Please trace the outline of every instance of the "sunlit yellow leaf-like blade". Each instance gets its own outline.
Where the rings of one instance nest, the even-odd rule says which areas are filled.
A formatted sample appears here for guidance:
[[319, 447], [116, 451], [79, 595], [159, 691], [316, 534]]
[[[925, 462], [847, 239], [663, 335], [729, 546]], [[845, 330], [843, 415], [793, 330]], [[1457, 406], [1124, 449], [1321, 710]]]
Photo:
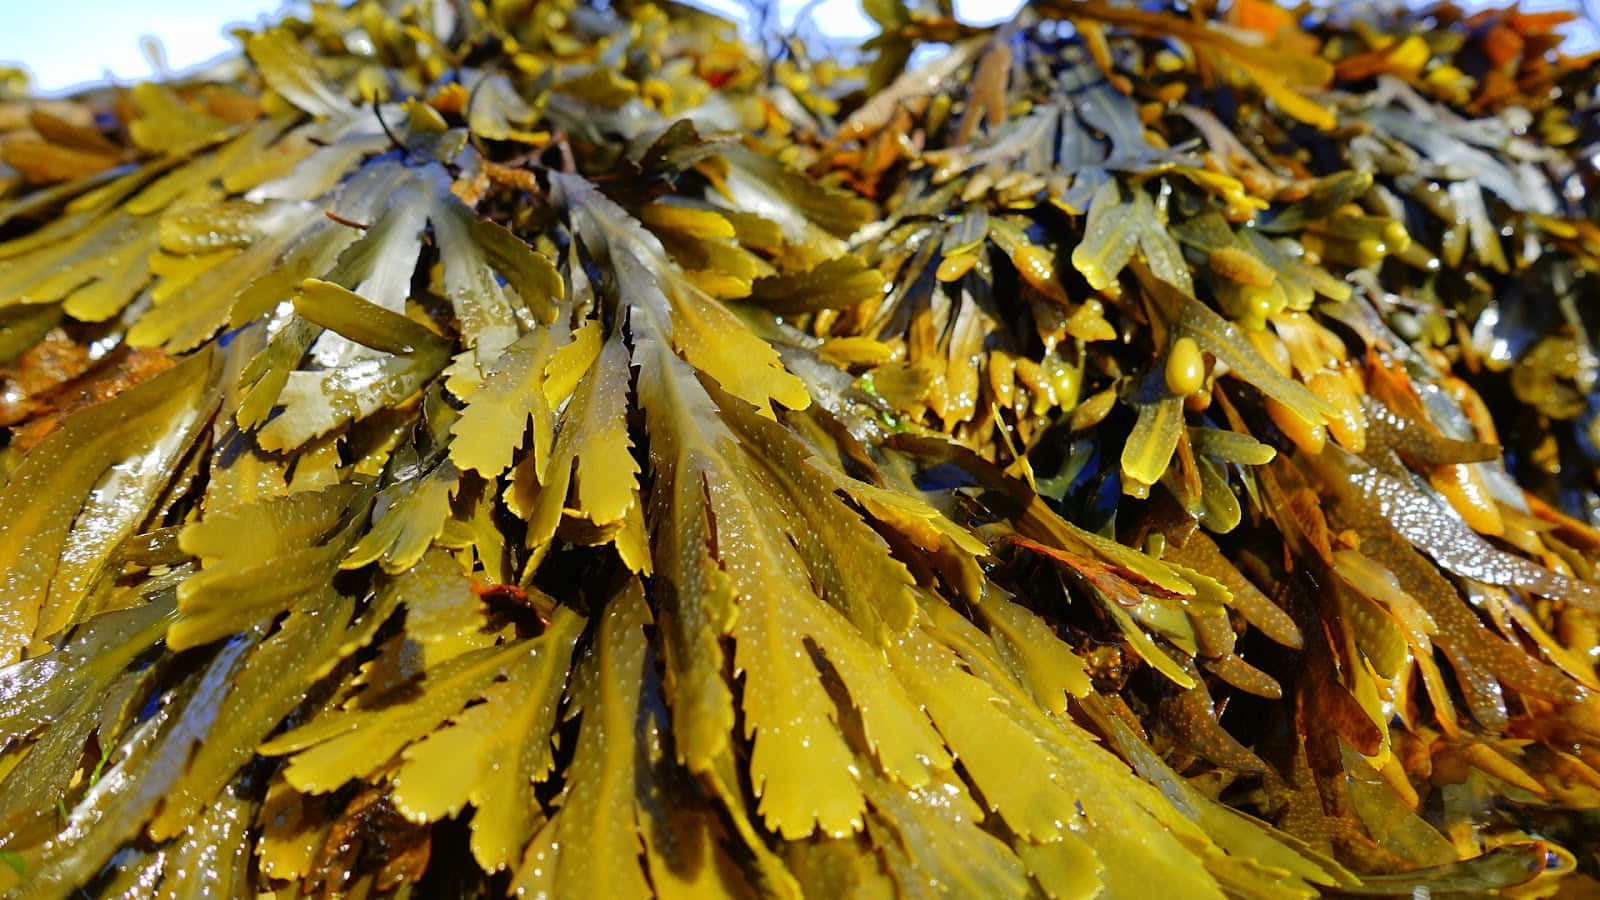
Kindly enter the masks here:
[[[804, 583], [796, 580], [804, 564], [778, 556], [756, 563], [769, 579], [762, 600], [743, 595], [733, 630], [736, 670], [746, 674], [746, 687], [742, 703], [746, 718], [746, 733], [755, 741], [749, 768], [763, 818], [778, 832], [800, 838], [819, 826], [825, 834], [844, 835], [860, 828], [863, 804], [853, 771], [859, 764], [832, 720], [836, 712], [804, 647], [806, 634], [817, 627], [808, 618], [827, 615]], [[738, 540], [740, 533], [732, 530], [729, 552], [750, 560], [755, 551]], [[719, 524], [738, 527], [725, 506], [717, 517]], [[781, 581], [773, 577], [784, 571], [796, 573]]]
[[1083, 662], [1041, 619], [1017, 603], [995, 595], [979, 606], [980, 615], [991, 625], [991, 634], [998, 652], [1018, 670], [1018, 674], [1029, 687], [1042, 707], [1059, 716], [1066, 714], [1066, 696], [1083, 697], [1091, 691], [1091, 683]]
[[1326, 107], [1313, 101], [1286, 84], [1273, 73], [1264, 67], [1252, 64], [1243, 57], [1234, 57], [1232, 61], [1247, 73], [1260, 89], [1286, 113], [1296, 119], [1324, 131], [1332, 130], [1337, 125], [1337, 119], [1333, 112]]
[[627, 350], [619, 333], [608, 340], [587, 368], [578, 388], [566, 406], [546, 471], [537, 486], [525, 469], [530, 463], [519, 464], [509, 501], [513, 509], [528, 521], [527, 545], [540, 547], [552, 539], [569, 502], [569, 493], [576, 494], [572, 510], [600, 527], [617, 525], [638, 502], [637, 476], [640, 469], [631, 452], [632, 443], [626, 425], [626, 406], [629, 376]]
[[1102, 291], [1109, 289], [1132, 256], [1139, 240], [1139, 217], [1133, 214], [1132, 205], [1122, 201], [1115, 179], [1107, 179], [1091, 200], [1083, 239], [1072, 252], [1072, 263], [1095, 290]]
[[305, 597], [315, 595], [318, 586], [330, 580], [353, 538], [350, 527], [338, 528], [359, 495], [347, 485], [336, 485], [325, 490], [302, 492], [203, 518], [180, 531], [179, 544], [185, 551], [201, 557], [202, 569], [184, 580], [177, 590], [181, 617], [168, 632], [167, 645], [184, 649], [244, 630]]
[[[736, 614], [732, 578], [710, 556], [711, 524], [707, 518], [699, 469], [703, 464], [700, 449], [668, 430], [655, 434], [650, 446], [651, 468], [657, 483], [651, 493], [652, 557], [659, 576], [654, 589], [664, 611], [662, 624], [665, 692], [673, 706], [675, 744], [678, 758], [697, 774], [710, 773], [726, 753], [735, 719], [732, 693], [722, 674], [725, 658], [721, 639], [731, 627]], [[650, 381], [641, 386], [640, 403], [647, 411], [653, 403], [670, 403], [670, 393], [654, 395]]]
[[1072, 832], [1066, 832], [1058, 840], [1042, 843], [1019, 841], [1013, 846], [1035, 880], [1053, 900], [1074, 900], [1099, 896], [1103, 890], [1104, 869], [1093, 847], [1083, 837]]
[[538, 648], [525, 642], [473, 651], [446, 661], [425, 674], [415, 691], [387, 706], [336, 711], [262, 744], [258, 751], [267, 755], [293, 754], [284, 773], [297, 790], [309, 793], [324, 793], [336, 790], [351, 779], [366, 776], [388, 763], [407, 745], [436, 729], [470, 702], [482, 698], [510, 666]]
[[990, 690], [977, 678], [962, 669], [952, 653], [937, 645], [922, 628], [913, 628], [889, 653], [894, 671], [923, 706], [991, 809], [997, 812], [1013, 831], [1032, 840], [1054, 840], [1077, 815], [1074, 796], [1049, 775], [1060, 770], [1060, 761], [1021, 726], [1008, 718]]
[[555, 328], [539, 328], [518, 339], [496, 361], [481, 386], [470, 395], [465, 409], [451, 428], [450, 459], [463, 470], [475, 470], [488, 479], [496, 477], [512, 464], [514, 455], [526, 439], [535, 471], [541, 470], [549, 456], [554, 434], [554, 412], [549, 408], [545, 392], [546, 369], [556, 349], [566, 342], [563, 334]]
[[1183, 398], [1169, 396], [1140, 406], [1137, 419], [1124, 447], [1121, 459], [1122, 471], [1129, 483], [1124, 485], [1124, 491], [1136, 494], [1147, 492], [1149, 487], [1159, 481], [1171, 460], [1184, 425]]
[[567, 787], [559, 799], [557, 811], [529, 845], [518, 868], [516, 884], [518, 891], [549, 896], [643, 898], [652, 896], [640, 858], [643, 850], [635, 808], [643, 754], [638, 744], [647, 648], [643, 629], [647, 621], [642, 589], [638, 581], [632, 581], [607, 604], [593, 647], [579, 665], [572, 691], [574, 706], [582, 719], [572, 762], [566, 774]]
[[1035, 498], [1025, 512], [1022, 524], [1042, 531], [1040, 538], [1049, 537], [1052, 544], [1082, 555], [1094, 555], [1120, 568], [1125, 575], [1130, 575], [1168, 594], [1189, 598], [1195, 594], [1194, 586], [1168, 566], [1151, 556], [1068, 522], [1049, 508], [1043, 501]]
[[881, 296], [884, 284], [881, 275], [856, 256], [844, 256], [824, 263], [806, 272], [789, 275], [780, 275], [759, 279], [752, 285], [751, 300], [783, 315], [793, 315], [825, 309], [843, 309]]
[[406, 357], [363, 358], [333, 369], [288, 372], [275, 403], [284, 410], [258, 431], [257, 440], [262, 449], [272, 451], [289, 450], [351, 422], [361, 420], [383, 409], [399, 405], [416, 393], [443, 368], [446, 359], [430, 352]]
[[548, 323], [555, 319], [558, 303], [565, 295], [565, 285], [550, 260], [530, 247], [522, 240], [502, 226], [491, 221], [481, 219], [474, 222], [472, 230], [490, 264], [501, 273], [533, 315], [541, 322]]
[[1193, 677], [1150, 637], [1129, 612], [1113, 601], [1103, 601], [1101, 607], [1127, 640], [1138, 656], [1175, 684], [1184, 689], [1193, 688], [1196, 683]]
[[421, 477], [392, 485], [380, 493], [374, 504], [372, 526], [350, 550], [348, 556], [339, 564], [342, 569], [355, 569], [380, 560], [384, 570], [392, 573], [404, 571], [421, 559], [431, 542], [438, 538], [450, 513], [451, 498], [459, 487], [460, 473], [446, 460]]
[[975, 601], [982, 594], [984, 578], [979, 559], [988, 555], [988, 546], [967, 530], [949, 519], [919, 497], [908, 493], [884, 488], [823, 468], [834, 488], [845, 492], [863, 507], [871, 517], [902, 535], [918, 548], [945, 562], [946, 575], [964, 596]]
[[290, 32], [278, 28], [251, 36], [245, 43], [245, 48], [269, 85], [286, 99], [304, 111], [318, 117], [339, 117], [353, 112], [352, 105], [322, 78], [315, 61]]
[[773, 400], [791, 409], [804, 409], [811, 402], [803, 382], [784, 368], [775, 351], [726, 308], [687, 280], [675, 263], [668, 259], [659, 240], [582, 178], [558, 175], [555, 181], [572, 210], [578, 232], [595, 252], [606, 252], [615, 274], [618, 292], [630, 309], [633, 323], [677, 347], [691, 363], [718, 381], [722, 388], [762, 409]]
[[908, 791], [878, 777], [867, 780], [868, 796], [874, 806], [868, 828], [902, 894], [909, 894], [926, 884], [936, 884], [950, 896], [1017, 898], [1028, 896], [1030, 887], [1022, 863], [1008, 846], [981, 827], [982, 810], [962, 785], [942, 778], [927, 787]]
[[310, 321], [329, 329], [353, 341], [383, 352], [399, 355], [414, 353], [422, 350], [443, 351], [445, 347], [442, 339], [417, 322], [375, 304], [341, 286], [317, 279], [306, 279], [294, 299], [295, 310]]
[[817, 593], [843, 612], [863, 633], [886, 640], [908, 627], [915, 612], [914, 580], [903, 564], [891, 557], [887, 544], [834, 494], [835, 484], [849, 479], [840, 472], [832, 479], [818, 478], [823, 463], [813, 458], [781, 425], [741, 409], [738, 401], [723, 401], [723, 417], [760, 456], [782, 490], [792, 498], [797, 519], [784, 527], [804, 557]]
[[157, 82], [144, 82], [131, 87], [130, 96], [136, 110], [136, 117], [129, 127], [130, 136], [141, 148], [152, 151], [180, 151], [215, 140], [227, 127], [226, 123], [187, 104], [170, 88]]
[[1249, 435], [1230, 430], [1202, 427], [1192, 427], [1189, 432], [1195, 453], [1211, 456], [1225, 462], [1246, 465], [1263, 465], [1271, 461], [1277, 453], [1274, 449], [1257, 441]]
[[219, 712], [217, 722], [207, 740], [197, 748], [184, 773], [168, 793], [160, 813], [147, 827], [153, 837], [160, 839], [181, 833], [228, 779], [255, 757], [255, 747], [303, 698], [305, 690], [342, 660], [365, 645], [394, 609], [393, 602], [376, 602], [354, 623], [349, 622], [354, 605], [350, 599], [326, 589], [289, 616], [269, 639], [260, 644], [245, 662]]
[[506, 679], [489, 687], [482, 703], [451, 717], [452, 722], [402, 751], [403, 762], [395, 776], [395, 802], [401, 813], [416, 821], [435, 821], [458, 813], [469, 802], [474, 808], [471, 844], [474, 856], [487, 872], [513, 864], [543, 817], [533, 787], [548, 778], [553, 768], [553, 738], [559, 705], [566, 683], [572, 647], [583, 627], [584, 621], [565, 607], [557, 610], [545, 632], [505, 669]]
[[[679, 514], [690, 518], [678, 526], [690, 534], [710, 535], [714, 523], [718, 556], [738, 563], [724, 567], [738, 604], [729, 626], [736, 645], [735, 670], [747, 673], [743, 702], [746, 734], [754, 739], [750, 773], [764, 819], [781, 833], [799, 837], [819, 826], [829, 834], [846, 834], [859, 828], [863, 804], [853, 771], [858, 764], [832, 719], [836, 711], [804, 646], [805, 637], [835, 613], [812, 593], [803, 561], [785, 537], [770, 532], [767, 522], [783, 506], [780, 498], [763, 489], [739, 461], [737, 440], [717, 416], [712, 401], [687, 364], [646, 339], [643, 350], [653, 353], [640, 368], [640, 403], [655, 426], [652, 452], [659, 442], [666, 452], [658, 478], [691, 489]], [[658, 562], [658, 570], [692, 578], [711, 547], [686, 547], [686, 558]], [[679, 595], [682, 603], [699, 604], [711, 598]], [[695, 616], [716, 621], [708, 609]]]
[[[214, 354], [207, 350], [109, 400], [70, 416], [29, 453], [0, 490], [0, 574], [7, 598], [0, 606], [0, 664], [14, 661], [37, 638], [54, 633], [69, 623], [92, 580], [116, 544], [134, 531], [157, 498], [164, 482], [203, 424], [216, 397], [212, 386]], [[81, 514], [94, 517], [96, 529], [73, 529]]]
[[149, 259], [155, 248], [156, 238], [154, 231], [150, 229], [137, 239], [129, 241], [103, 258], [104, 271], [101, 277], [89, 284], [75, 290], [63, 300], [63, 310], [80, 321], [92, 322], [105, 321], [123, 310], [149, 280], [151, 271]]

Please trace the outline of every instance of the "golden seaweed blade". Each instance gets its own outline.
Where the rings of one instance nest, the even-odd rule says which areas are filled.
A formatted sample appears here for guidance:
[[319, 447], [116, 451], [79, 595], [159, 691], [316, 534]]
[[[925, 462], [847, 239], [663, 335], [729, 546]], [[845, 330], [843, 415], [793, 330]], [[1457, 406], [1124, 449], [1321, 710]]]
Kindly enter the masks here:
[[[1555, 18], [1518, 12], [1309, 15], [1250, 0], [1219, 8], [1040, 2], [993, 30], [959, 24], [945, 4], [869, 3], [881, 30], [855, 68], [795, 39], [768, 58], [722, 19], [676, 4], [509, 0], [467, 6], [359, 1], [249, 33], [226, 83], [201, 77], [48, 103], [0, 86], [0, 686], [0, 890], [21, 896], [213, 893], [1096, 897], [1458, 893], [1535, 896], [1596, 886], [1589, 818], [1600, 802], [1594, 330], [1583, 302], [1600, 260], [1593, 187], [1598, 65], [1556, 54]], [[919, 44], [949, 50], [906, 72]]]

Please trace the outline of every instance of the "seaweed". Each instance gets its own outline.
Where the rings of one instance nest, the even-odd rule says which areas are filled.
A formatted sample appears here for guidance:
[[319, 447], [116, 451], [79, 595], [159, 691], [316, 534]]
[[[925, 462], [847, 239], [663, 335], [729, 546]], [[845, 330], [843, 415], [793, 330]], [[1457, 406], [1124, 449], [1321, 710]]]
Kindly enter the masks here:
[[758, 46], [729, 21], [679, 4], [509, 0], [469, 4], [318, 1], [308, 15], [247, 32], [229, 69], [46, 102], [0, 80], [0, 892], [19, 896], [245, 894], [636, 896], [1549, 896], [1600, 884], [1588, 819], [1600, 804], [1599, 363], [1588, 295], [1600, 270], [1595, 59], [1562, 55], [1552, 14], [1286, 10], [1263, 0], [1134, 6], [1041, 0], [992, 29], [959, 23], [946, 2], [869, 2], [881, 33], [851, 52], [796, 36]]

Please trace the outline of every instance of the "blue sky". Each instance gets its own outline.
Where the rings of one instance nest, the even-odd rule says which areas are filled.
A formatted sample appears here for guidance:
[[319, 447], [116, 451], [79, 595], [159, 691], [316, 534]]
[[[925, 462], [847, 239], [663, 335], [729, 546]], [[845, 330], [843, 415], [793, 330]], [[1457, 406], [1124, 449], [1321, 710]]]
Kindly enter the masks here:
[[275, 13], [283, 7], [279, 0], [7, 0], [5, 13], [0, 18], [0, 61], [23, 65], [31, 74], [35, 88], [54, 92], [70, 86], [101, 80], [107, 72], [119, 80], [145, 79], [152, 74], [152, 66], [140, 47], [140, 36], [157, 36], [174, 68], [181, 69], [213, 58], [234, 48], [234, 41], [224, 32], [231, 23], [253, 22], [264, 13]]
[[[150, 77], [152, 65], [141, 47], [140, 36], [149, 35], [158, 38], [173, 69], [189, 67], [230, 51], [235, 46], [224, 30], [230, 25], [276, 15], [295, 1], [275, 0], [5, 0], [6, 10], [0, 21], [0, 61], [23, 64], [31, 73], [36, 90], [54, 92], [110, 76], [125, 81]], [[823, 0], [812, 7], [817, 23], [842, 36], [871, 34], [872, 26], [860, 10], [859, 0]], [[1008, 18], [1021, 0], [957, 0], [957, 11], [972, 20], [995, 21]], [[1579, 0], [1524, 0], [1525, 9], [1577, 8]], [[1582, 23], [1576, 35], [1586, 46], [1595, 46], [1598, 35], [1591, 24]], [[697, 0], [705, 6], [727, 10], [739, 8], [738, 0]], [[801, 0], [782, 0], [782, 8], [791, 14], [806, 3]]]

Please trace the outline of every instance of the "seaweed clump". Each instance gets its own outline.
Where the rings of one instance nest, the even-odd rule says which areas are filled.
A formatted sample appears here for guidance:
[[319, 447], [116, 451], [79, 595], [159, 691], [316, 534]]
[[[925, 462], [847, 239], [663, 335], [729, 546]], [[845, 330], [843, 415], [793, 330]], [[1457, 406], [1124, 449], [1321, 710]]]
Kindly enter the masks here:
[[[0, 889], [21, 895], [369, 894], [1027, 896], [1548, 895], [1596, 888], [1594, 812], [1600, 805], [1600, 554], [1594, 279], [1600, 264], [1600, 64], [1560, 55], [1554, 14], [1290, 12], [1262, 0], [1141, 6], [1041, 0], [992, 30], [957, 23], [946, 4], [868, 3], [882, 30], [853, 67], [816, 42], [754, 47], [727, 21], [672, 3], [358, 1], [240, 36], [244, 55], [216, 72], [48, 103], [0, 87], [0, 435]], [[907, 72], [919, 46], [944, 50]]]

